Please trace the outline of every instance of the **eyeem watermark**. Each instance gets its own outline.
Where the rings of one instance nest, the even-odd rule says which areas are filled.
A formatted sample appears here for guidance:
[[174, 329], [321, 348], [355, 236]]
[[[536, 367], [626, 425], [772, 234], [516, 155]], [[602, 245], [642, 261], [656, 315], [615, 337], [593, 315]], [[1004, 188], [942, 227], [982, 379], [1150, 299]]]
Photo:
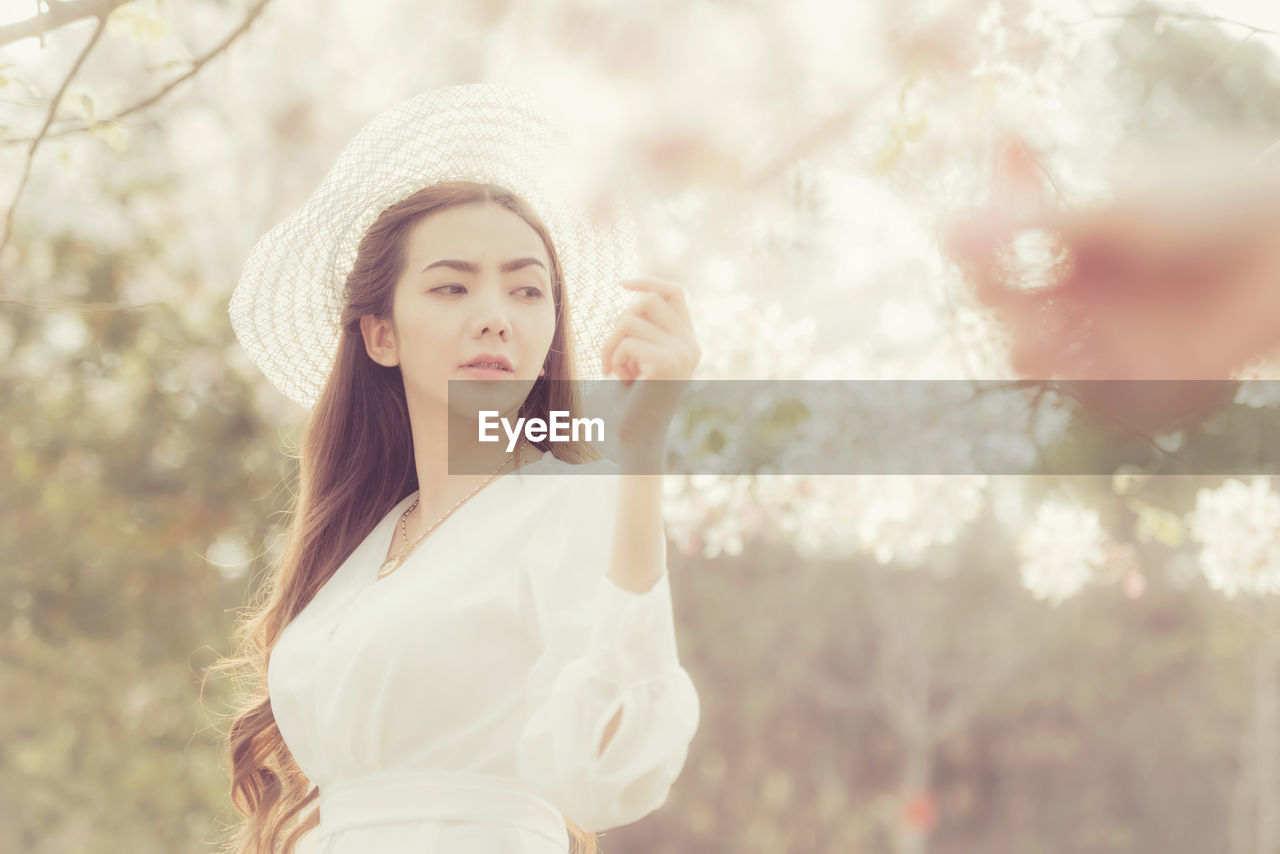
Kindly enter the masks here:
[[[497, 410], [481, 410], [478, 414], [478, 441], [483, 442], [498, 442], [502, 438], [495, 432], [500, 425], [508, 438], [507, 452], [513, 451], [522, 432], [529, 442], [540, 442], [547, 440], [554, 442], [583, 441], [604, 441], [604, 422], [602, 418], [569, 418], [570, 412], [562, 410], [550, 410], [550, 421], [539, 418], [518, 418], [514, 425]], [[580, 427], [585, 435], [580, 440], [579, 433]]]

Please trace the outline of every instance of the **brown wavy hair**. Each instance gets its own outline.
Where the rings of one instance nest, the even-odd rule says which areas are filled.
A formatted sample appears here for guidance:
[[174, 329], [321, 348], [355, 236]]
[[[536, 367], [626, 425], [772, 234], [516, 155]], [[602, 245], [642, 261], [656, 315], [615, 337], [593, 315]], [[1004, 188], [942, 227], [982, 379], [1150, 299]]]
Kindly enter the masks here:
[[[295, 762], [274, 720], [266, 676], [269, 657], [281, 632], [392, 508], [418, 487], [408, 410], [400, 368], [379, 365], [368, 357], [359, 326], [361, 315], [391, 316], [395, 286], [405, 266], [407, 235], [420, 220], [434, 213], [460, 205], [495, 204], [520, 216], [541, 237], [550, 260], [556, 323], [544, 374], [531, 388], [518, 415], [547, 418], [552, 409], [580, 413], [580, 393], [573, 376], [572, 331], [561, 266], [547, 228], [525, 201], [501, 186], [453, 180], [429, 186], [385, 210], [361, 239], [355, 264], [345, 283], [340, 338], [331, 374], [306, 423], [297, 455], [299, 480], [281, 559], [270, 569], [236, 626], [236, 655], [216, 661], [209, 671], [232, 670], [240, 698], [230, 714], [231, 724], [222, 744], [222, 760], [228, 764], [232, 805], [246, 817], [222, 843], [221, 854], [293, 854], [301, 836], [319, 825], [319, 808], [306, 810], [320, 795]], [[533, 445], [571, 463], [587, 462], [600, 456], [584, 443], [542, 441]], [[598, 854], [597, 837], [563, 817], [577, 854]]]

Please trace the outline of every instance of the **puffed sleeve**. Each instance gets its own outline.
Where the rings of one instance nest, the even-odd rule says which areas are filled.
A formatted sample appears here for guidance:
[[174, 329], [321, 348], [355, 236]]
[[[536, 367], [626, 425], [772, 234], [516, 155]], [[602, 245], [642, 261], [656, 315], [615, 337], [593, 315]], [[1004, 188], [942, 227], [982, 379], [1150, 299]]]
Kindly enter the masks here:
[[[678, 659], [669, 579], [666, 570], [650, 589], [637, 595], [607, 578], [621, 476], [613, 474], [569, 475], [544, 536], [531, 541], [524, 557], [528, 627], [542, 649], [526, 683], [526, 721], [518, 746], [519, 771], [553, 805], [583, 830], [597, 832], [634, 822], [662, 806], [682, 769], [700, 718], [700, 702], [691, 678]], [[606, 729], [621, 708], [620, 724], [602, 754], [598, 751]]]

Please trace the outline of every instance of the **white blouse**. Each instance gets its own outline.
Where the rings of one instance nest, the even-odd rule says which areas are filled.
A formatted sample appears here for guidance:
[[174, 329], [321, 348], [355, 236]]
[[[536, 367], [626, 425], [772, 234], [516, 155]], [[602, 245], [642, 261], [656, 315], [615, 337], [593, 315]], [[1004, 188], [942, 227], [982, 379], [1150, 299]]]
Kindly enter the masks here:
[[[303, 773], [319, 788], [320, 825], [305, 836], [298, 851], [331, 854], [473, 850], [505, 854], [569, 851], [563, 815], [585, 830], [598, 832], [637, 821], [662, 805], [684, 765], [700, 716], [700, 698], [678, 658], [668, 575], [638, 595], [607, 578], [620, 478], [616, 465], [604, 459], [562, 475], [571, 466], [548, 453], [519, 472], [499, 477], [458, 508], [394, 573], [378, 581], [377, 574], [414, 492], [390, 510], [281, 634], [269, 660], [268, 686], [277, 726]], [[601, 756], [598, 752], [605, 730], [620, 708], [621, 722]]]

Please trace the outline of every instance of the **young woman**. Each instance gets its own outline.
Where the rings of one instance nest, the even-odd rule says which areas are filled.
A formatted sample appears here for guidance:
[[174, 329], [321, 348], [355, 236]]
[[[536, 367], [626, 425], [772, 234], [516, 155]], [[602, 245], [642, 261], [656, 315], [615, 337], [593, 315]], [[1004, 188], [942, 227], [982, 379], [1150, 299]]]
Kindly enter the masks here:
[[[276, 385], [311, 409], [300, 453], [301, 484], [283, 557], [265, 583], [261, 602], [240, 628], [244, 664], [256, 689], [233, 722], [227, 744], [234, 805], [248, 817], [227, 852], [557, 852], [597, 850], [593, 833], [635, 821], [661, 806], [682, 769], [700, 717], [698, 694], [677, 656], [661, 514], [660, 463], [671, 402], [633, 379], [687, 380], [700, 356], [680, 287], [648, 278], [621, 283], [643, 296], [616, 317], [574, 310], [618, 281], [591, 281], [613, 261], [577, 228], [554, 232], [524, 198], [486, 175], [536, 187], [512, 162], [534, 163], [527, 148], [541, 126], [522, 93], [499, 87], [466, 85], [418, 97], [376, 120], [355, 138], [308, 206], [269, 234], [251, 256], [230, 309], [241, 342]], [[474, 444], [464, 461], [449, 455], [448, 430], [477, 429], [450, 400], [448, 380], [500, 377], [520, 392], [519, 416], [547, 418], [550, 411], [580, 411], [575, 376], [589, 357], [635, 395], [619, 411], [620, 465], [577, 443]], [[496, 149], [480, 141], [499, 124], [508, 131]], [[321, 319], [336, 309], [336, 341]], [[576, 352], [595, 335], [599, 352]]]

